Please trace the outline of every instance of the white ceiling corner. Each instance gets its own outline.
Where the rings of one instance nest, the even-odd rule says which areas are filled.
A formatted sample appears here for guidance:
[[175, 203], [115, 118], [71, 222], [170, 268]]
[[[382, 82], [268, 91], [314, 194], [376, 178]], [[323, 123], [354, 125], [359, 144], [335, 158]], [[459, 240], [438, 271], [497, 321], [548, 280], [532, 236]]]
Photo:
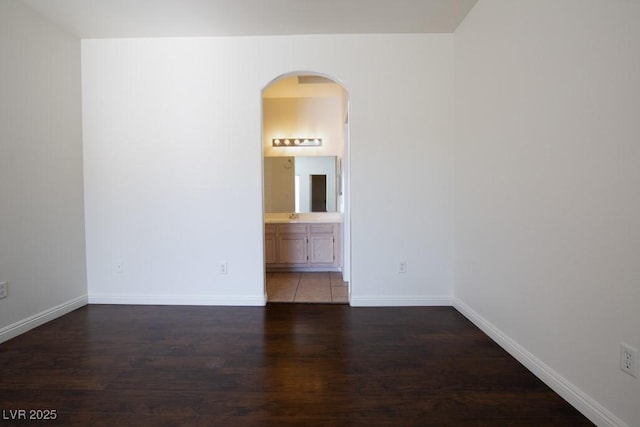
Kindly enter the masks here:
[[20, 0], [46, 18], [80, 38], [182, 37], [199, 36], [240, 36], [318, 34], [424, 33], [452, 33], [478, 0]]

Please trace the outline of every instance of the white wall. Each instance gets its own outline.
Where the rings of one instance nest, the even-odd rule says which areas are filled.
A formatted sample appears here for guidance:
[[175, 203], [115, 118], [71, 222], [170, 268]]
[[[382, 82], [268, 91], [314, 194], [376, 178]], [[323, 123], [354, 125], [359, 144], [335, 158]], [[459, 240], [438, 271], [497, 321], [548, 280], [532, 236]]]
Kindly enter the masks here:
[[[452, 250], [452, 102], [453, 62], [452, 35], [352, 35], [234, 38], [82, 40], [86, 206], [89, 291], [91, 301], [229, 304], [264, 304], [262, 197], [261, 90], [276, 77], [295, 71], [313, 71], [334, 77], [349, 91], [351, 108], [352, 305], [448, 303], [451, 292]], [[408, 272], [402, 276], [396, 272], [399, 260], [407, 260]], [[217, 275], [217, 263], [228, 262], [228, 276]], [[116, 271], [122, 261], [122, 274]]]
[[86, 303], [86, 281], [84, 240], [80, 84], [80, 42], [49, 24], [17, 1], [0, 1], [0, 194], [0, 281], [9, 281], [9, 297], [0, 301], [0, 342]]
[[619, 371], [619, 344], [623, 341], [640, 349], [640, 153], [640, 3], [632, 1], [576, 0], [480, 0], [455, 34], [456, 135], [455, 158], [455, 293], [463, 310], [507, 341], [513, 348], [532, 358], [528, 366], [538, 365], [562, 393], [600, 424], [640, 426], [640, 381]]

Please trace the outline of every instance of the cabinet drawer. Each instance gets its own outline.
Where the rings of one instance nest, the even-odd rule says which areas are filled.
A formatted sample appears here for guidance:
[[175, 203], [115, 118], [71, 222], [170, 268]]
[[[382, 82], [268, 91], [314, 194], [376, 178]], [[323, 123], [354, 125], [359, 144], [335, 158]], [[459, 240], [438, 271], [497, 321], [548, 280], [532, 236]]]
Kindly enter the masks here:
[[265, 234], [268, 235], [276, 234], [276, 230], [277, 228], [276, 224], [265, 224]]
[[296, 224], [290, 223], [288, 224], [278, 224], [278, 234], [307, 234], [307, 224]]
[[332, 224], [311, 224], [310, 227], [310, 234], [333, 234], [334, 230], [334, 225]]

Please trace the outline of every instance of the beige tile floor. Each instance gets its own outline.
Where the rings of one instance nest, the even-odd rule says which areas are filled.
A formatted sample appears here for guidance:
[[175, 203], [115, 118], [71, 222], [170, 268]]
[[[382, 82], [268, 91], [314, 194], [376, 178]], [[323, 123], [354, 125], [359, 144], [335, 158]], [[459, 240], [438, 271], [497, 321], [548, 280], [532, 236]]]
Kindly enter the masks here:
[[320, 303], [348, 303], [348, 284], [343, 281], [341, 272], [274, 272], [272, 273], [267, 273], [267, 280], [266, 284], [267, 290], [268, 302]]

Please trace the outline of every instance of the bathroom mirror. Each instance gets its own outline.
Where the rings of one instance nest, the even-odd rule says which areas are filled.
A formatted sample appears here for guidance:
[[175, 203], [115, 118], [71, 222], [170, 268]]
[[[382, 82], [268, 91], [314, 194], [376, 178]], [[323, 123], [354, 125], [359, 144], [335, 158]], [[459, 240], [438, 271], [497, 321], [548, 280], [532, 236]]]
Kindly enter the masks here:
[[336, 156], [288, 156], [284, 157], [264, 157], [264, 181], [265, 213], [281, 213], [294, 212], [298, 213], [319, 212], [336, 212], [337, 202]]

